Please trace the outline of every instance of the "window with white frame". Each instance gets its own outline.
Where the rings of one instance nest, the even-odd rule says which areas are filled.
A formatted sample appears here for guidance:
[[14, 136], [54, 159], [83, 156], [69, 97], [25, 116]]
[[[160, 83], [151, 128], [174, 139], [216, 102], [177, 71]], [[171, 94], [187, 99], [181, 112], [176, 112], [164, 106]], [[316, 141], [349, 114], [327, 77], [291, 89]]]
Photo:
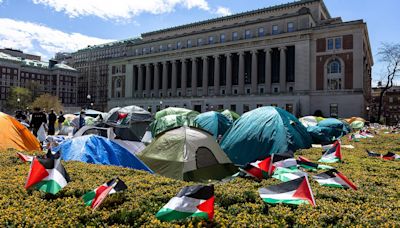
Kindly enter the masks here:
[[272, 25], [272, 34], [275, 35], [279, 33], [279, 30], [278, 25]]
[[341, 37], [337, 37], [336, 39], [335, 37], [335, 49], [341, 49], [342, 47], [342, 41]]
[[251, 37], [251, 30], [246, 30], [245, 33], [245, 39], [250, 39]]
[[258, 36], [261, 37], [265, 35], [265, 32], [264, 27], [260, 27], [259, 29], [258, 27]]
[[220, 34], [220, 41], [221, 43], [225, 42], [225, 37], [226, 39], [225, 34]]
[[289, 22], [287, 25], [287, 31], [289, 32], [293, 32], [294, 30], [294, 23], [293, 22]]
[[342, 64], [340, 60], [338, 59], [333, 59], [328, 62], [326, 72], [327, 72], [326, 76], [327, 80], [327, 89], [330, 90], [341, 90], [343, 87], [343, 76]]
[[334, 42], [333, 39], [328, 39], [327, 41], [327, 45], [328, 49], [327, 47], [328, 50], [333, 50], [334, 46]]

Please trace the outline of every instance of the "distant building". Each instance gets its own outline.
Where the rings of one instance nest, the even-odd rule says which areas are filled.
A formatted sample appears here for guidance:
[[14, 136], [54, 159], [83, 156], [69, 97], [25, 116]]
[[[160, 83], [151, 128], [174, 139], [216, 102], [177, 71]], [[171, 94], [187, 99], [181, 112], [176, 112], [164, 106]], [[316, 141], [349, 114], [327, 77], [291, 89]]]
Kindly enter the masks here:
[[127, 56], [127, 45], [134, 43], [138, 39], [129, 39], [108, 43], [101, 45], [90, 46], [84, 49], [79, 50], [71, 54], [72, 58], [70, 61], [71, 66], [78, 70], [79, 74], [78, 83], [78, 95], [77, 102], [79, 106], [84, 107], [93, 102], [93, 108], [98, 110], [105, 111], [107, 110], [107, 98], [108, 80], [107, 82], [109, 65], [110, 60], [113, 60]]
[[58, 63], [62, 63], [68, 65], [72, 65], [72, 55], [71, 53], [63, 52], [59, 52], [58, 54], [57, 52], [54, 58]]
[[320, 109], [325, 116], [341, 117], [366, 116], [366, 108], [369, 104], [371, 87], [371, 69], [373, 62], [366, 23], [362, 20], [344, 22], [340, 17], [332, 18], [327, 8], [322, 0], [302, 0], [290, 3], [179, 26], [142, 34], [140, 40], [127, 43], [126, 51], [129, 56], [112, 61], [109, 68], [108, 87], [109, 108], [133, 104], [141, 106], [153, 112], [169, 106], [187, 107], [201, 112], [220, 109], [231, 109], [240, 113], [266, 105], [278, 106], [298, 116], [311, 114]]
[[59, 97], [64, 107], [76, 107], [77, 99], [77, 79], [78, 73], [75, 69], [64, 64], [58, 63], [52, 60], [46, 62], [20, 57], [18, 56], [32, 56], [27, 54], [21, 53], [16, 56], [0, 52], [0, 109], [4, 111], [6, 101], [8, 98], [11, 87], [17, 86], [20, 87], [28, 87], [35, 83], [36, 92], [38, 95], [48, 93]]
[[[388, 90], [385, 94], [383, 99], [382, 112], [381, 112], [384, 119], [384, 123], [388, 125], [395, 125], [399, 123], [400, 119], [400, 86], [394, 86]], [[378, 121], [378, 113], [380, 94], [382, 90], [380, 87], [373, 87], [372, 90], [372, 95], [371, 104], [369, 108], [370, 120], [374, 122]]]
[[2, 52], [6, 54], [8, 54], [15, 57], [20, 57], [22, 59], [28, 59], [32, 60], [41, 61], [41, 56], [30, 54], [25, 53], [19, 50], [12, 49], [10, 48], [6, 48], [4, 49], [0, 49], [0, 52]]

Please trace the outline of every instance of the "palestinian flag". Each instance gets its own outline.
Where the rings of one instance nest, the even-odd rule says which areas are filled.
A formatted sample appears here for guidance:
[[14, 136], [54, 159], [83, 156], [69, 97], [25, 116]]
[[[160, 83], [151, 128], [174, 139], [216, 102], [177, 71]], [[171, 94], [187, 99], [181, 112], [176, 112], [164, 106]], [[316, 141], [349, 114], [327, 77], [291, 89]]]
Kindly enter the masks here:
[[306, 170], [312, 171], [316, 171], [317, 169], [321, 169], [326, 170], [333, 169], [333, 167], [327, 165], [323, 165], [311, 162], [310, 160], [304, 157], [300, 156], [299, 156], [297, 161], [297, 165], [302, 168]]
[[207, 186], [203, 185], [196, 185], [192, 186], [185, 187], [162, 208], [157, 212], [156, 217], [160, 220], [165, 221], [169, 221], [183, 219], [189, 217], [198, 217], [210, 220], [213, 220], [214, 214], [214, 185]]
[[267, 157], [267, 158], [261, 161], [257, 161], [246, 165], [242, 168], [239, 168], [240, 171], [246, 174], [259, 180], [261, 180], [264, 178], [268, 177], [268, 172], [271, 161], [271, 157]]
[[33, 156], [25, 155], [19, 152], [17, 152], [17, 155], [20, 159], [22, 161], [25, 163], [26, 162], [32, 162], [34, 158]]
[[318, 162], [333, 163], [337, 162], [342, 161], [341, 146], [340, 141], [338, 140], [333, 143], [333, 144], [329, 146], [321, 158]]
[[332, 169], [312, 177], [320, 184], [320, 185], [325, 186], [340, 188], [344, 188], [346, 189], [350, 188], [354, 190], [358, 190], [354, 183], [349, 180], [348, 178], [338, 171], [334, 169]]
[[366, 151], [368, 155], [368, 156], [373, 157], [377, 157], [381, 158], [382, 156], [383, 155], [369, 150], [366, 150]]
[[271, 158], [271, 162], [268, 171], [268, 173], [271, 177], [274, 172], [276, 168], [280, 167], [284, 168], [295, 167], [297, 166], [297, 162], [292, 153], [288, 153], [286, 154], [272, 154]]
[[124, 125], [128, 123], [129, 115], [128, 113], [118, 113], [118, 115], [117, 124], [121, 124]]
[[33, 187], [48, 193], [55, 194], [61, 190], [62, 188], [66, 186], [70, 179], [66, 171], [61, 163], [61, 159], [41, 158], [35, 157], [32, 162], [30, 170], [25, 186], [26, 189]]
[[392, 152], [388, 152], [386, 155], [382, 155], [382, 159], [387, 160], [400, 160], [400, 155], [398, 155]]
[[114, 178], [106, 183], [91, 191], [87, 193], [82, 197], [86, 206], [91, 206], [91, 208], [95, 209], [100, 205], [107, 195], [113, 194], [124, 190], [128, 188], [127, 187], [126, 185], [123, 181], [118, 178]]
[[296, 168], [291, 168], [293, 169], [287, 168], [277, 167], [279, 168], [276, 168], [274, 173], [272, 176], [272, 177], [281, 181], [284, 182], [290, 181], [304, 176], [307, 176], [307, 173], [303, 172], [300, 170]]
[[315, 201], [307, 176], [305, 176], [293, 180], [276, 185], [265, 188], [260, 188], [259, 193], [264, 202], [273, 204], [282, 203], [299, 205], [300, 204], [310, 204], [315, 207]]

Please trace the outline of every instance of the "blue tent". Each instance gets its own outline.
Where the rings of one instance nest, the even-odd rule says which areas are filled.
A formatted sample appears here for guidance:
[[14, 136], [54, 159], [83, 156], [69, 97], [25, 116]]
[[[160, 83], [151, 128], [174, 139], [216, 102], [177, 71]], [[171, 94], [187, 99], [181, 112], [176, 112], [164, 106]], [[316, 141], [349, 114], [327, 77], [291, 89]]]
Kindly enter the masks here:
[[106, 138], [100, 136], [94, 135], [87, 135], [71, 139], [61, 144], [56, 150], [61, 152], [61, 158], [67, 161], [72, 160], [96, 164], [110, 165], [119, 166], [141, 170], [147, 171], [153, 174], [153, 171], [149, 168], [140, 160], [133, 154], [124, 148]]
[[199, 127], [211, 133], [216, 140], [220, 134], [222, 137], [228, 129], [229, 129], [233, 122], [224, 115], [218, 112], [212, 111], [209, 112], [206, 112], [201, 114], [196, 117], [194, 121], [196, 122]]
[[[318, 123], [316, 127], [309, 129], [308, 130], [312, 137], [313, 137], [314, 143], [330, 143], [339, 138], [347, 134], [351, 131], [351, 129], [349, 125], [337, 119], [333, 118], [328, 118], [324, 120], [323, 120]], [[326, 139], [330, 139], [330, 141], [326, 142]], [[325, 137], [325, 139], [322, 138]]]
[[249, 162], [264, 158], [271, 154], [277, 154], [284, 153], [288, 151], [295, 151], [302, 148], [307, 148], [311, 147], [312, 140], [305, 127], [299, 121], [296, 117], [282, 109], [268, 106], [269, 107], [262, 107], [246, 113], [233, 123], [232, 127], [226, 133], [221, 142], [221, 147], [231, 160], [236, 164], [243, 165]]
[[336, 140], [335, 134], [335, 130], [334, 129], [329, 127], [314, 126], [310, 126], [306, 128], [308, 129], [307, 130], [311, 137], [312, 137], [313, 143], [320, 144], [327, 144], [331, 143]]

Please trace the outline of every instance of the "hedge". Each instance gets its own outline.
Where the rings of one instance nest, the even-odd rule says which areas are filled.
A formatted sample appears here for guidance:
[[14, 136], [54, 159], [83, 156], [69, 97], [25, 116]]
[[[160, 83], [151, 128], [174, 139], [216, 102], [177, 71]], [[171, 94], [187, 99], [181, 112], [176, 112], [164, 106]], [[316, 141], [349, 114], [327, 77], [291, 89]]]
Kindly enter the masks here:
[[[29, 169], [29, 164], [21, 162], [15, 155], [15, 151], [0, 151], [0, 227], [33, 226], [45, 227], [49, 226], [62, 227], [68, 226], [81, 227], [87, 226], [130, 227], [146, 226], [150, 227], [207, 226], [226, 227], [224, 226], [242, 227], [246, 226], [297, 227], [310, 226], [315, 227], [338, 226], [383, 226], [400, 227], [400, 162], [383, 160], [367, 157], [366, 148], [384, 153], [388, 150], [400, 152], [400, 141], [398, 135], [382, 135], [371, 139], [364, 139], [359, 142], [354, 142], [355, 149], [343, 149], [344, 163], [333, 165], [351, 179], [359, 187], [358, 191], [338, 189], [319, 186], [317, 182], [310, 181], [316, 200], [317, 206], [302, 205], [298, 206], [284, 205], [270, 205], [263, 203], [257, 192], [258, 188], [280, 183], [274, 179], [263, 180], [259, 183], [249, 179], [236, 179], [227, 183], [215, 183], [216, 208], [214, 221], [190, 219], [170, 223], [158, 221], [154, 214], [164, 205], [184, 186], [193, 184], [143, 172], [118, 167], [94, 165], [77, 162], [64, 162], [66, 169], [73, 181], [55, 196], [36, 191], [27, 191], [23, 188]], [[128, 190], [108, 197], [98, 210], [94, 211], [84, 205], [80, 196], [114, 177], [120, 177], [128, 186]], [[315, 161], [321, 156], [321, 149], [314, 148], [300, 151], [295, 154], [305, 156]], [[345, 138], [343, 144], [350, 144]]]

